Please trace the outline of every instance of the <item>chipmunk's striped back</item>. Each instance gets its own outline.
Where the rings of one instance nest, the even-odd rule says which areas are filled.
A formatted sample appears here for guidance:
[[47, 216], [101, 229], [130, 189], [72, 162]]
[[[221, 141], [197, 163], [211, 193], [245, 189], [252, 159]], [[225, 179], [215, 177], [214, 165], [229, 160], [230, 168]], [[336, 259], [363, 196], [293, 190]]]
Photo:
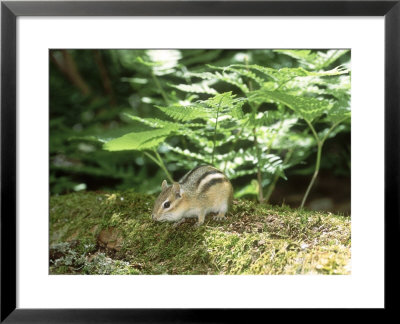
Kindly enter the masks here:
[[179, 183], [183, 188], [189, 192], [200, 194], [204, 194], [213, 186], [219, 183], [225, 182], [229, 182], [225, 175], [219, 170], [211, 166], [203, 165], [204, 166], [199, 166], [193, 169], [186, 174], [180, 179]]

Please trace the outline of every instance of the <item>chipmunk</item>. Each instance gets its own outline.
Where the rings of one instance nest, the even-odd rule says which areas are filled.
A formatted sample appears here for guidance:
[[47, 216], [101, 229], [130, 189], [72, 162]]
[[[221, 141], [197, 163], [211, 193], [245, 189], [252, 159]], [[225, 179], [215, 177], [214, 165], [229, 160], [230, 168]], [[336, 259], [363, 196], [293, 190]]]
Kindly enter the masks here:
[[204, 223], [205, 217], [208, 213], [216, 213], [215, 219], [220, 220], [224, 218], [232, 201], [233, 195], [233, 189], [231, 184], [227, 177], [219, 170], [211, 166], [203, 165], [195, 168], [187, 173], [177, 182], [173, 182], [172, 185], [168, 185], [166, 180], [163, 181], [161, 186], [162, 190], [155, 202], [152, 215], [152, 219], [159, 221], [179, 222], [175, 225], [181, 224], [186, 218], [197, 217], [198, 219], [196, 226], [200, 226]]

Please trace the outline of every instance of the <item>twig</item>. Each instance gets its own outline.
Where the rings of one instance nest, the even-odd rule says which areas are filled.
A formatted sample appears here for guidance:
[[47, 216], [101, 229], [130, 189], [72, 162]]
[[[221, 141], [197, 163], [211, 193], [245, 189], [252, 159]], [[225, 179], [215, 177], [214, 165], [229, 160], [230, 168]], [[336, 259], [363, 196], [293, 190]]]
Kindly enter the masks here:
[[156, 156], [156, 158], [147, 152], [144, 151], [143, 153], [155, 163], [164, 171], [168, 179], [172, 184], [173, 180], [173, 179], [171, 175], [164, 164], [160, 156], [156, 150], [154, 150], [154, 152]]
[[72, 55], [68, 50], [62, 50], [62, 56], [56, 58], [54, 50], [50, 52], [50, 57], [51, 61], [55, 64], [62, 73], [67, 76], [70, 81], [78, 88], [83, 95], [87, 96], [91, 94], [91, 90], [88, 84], [84, 80], [79, 71]]
[[212, 163], [210, 164], [214, 165], [214, 158], [215, 148], [216, 136], [217, 128], [219, 113], [220, 106], [222, 101], [222, 96], [218, 105], [217, 110], [216, 121], [214, 130], [213, 143], [212, 159]]
[[109, 96], [110, 100], [110, 104], [111, 106], [115, 106], [116, 105], [116, 101], [112, 87], [112, 84], [106, 67], [103, 60], [100, 50], [95, 50], [94, 53], [94, 57], [99, 70], [103, 86], [105, 93]]

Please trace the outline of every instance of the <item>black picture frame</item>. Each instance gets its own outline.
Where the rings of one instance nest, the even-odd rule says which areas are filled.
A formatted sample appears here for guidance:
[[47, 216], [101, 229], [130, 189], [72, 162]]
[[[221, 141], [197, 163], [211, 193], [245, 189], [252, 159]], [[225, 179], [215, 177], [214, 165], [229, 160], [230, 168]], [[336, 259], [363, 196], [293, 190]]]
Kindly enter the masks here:
[[384, 16], [385, 24], [385, 198], [385, 309], [396, 309], [394, 294], [399, 280], [392, 264], [398, 256], [397, 244], [389, 243], [399, 235], [400, 222], [399, 217], [400, 202], [399, 187], [399, 164], [400, 148], [399, 144], [400, 96], [400, 0], [390, 1], [197, 1], [184, 1], [127, 1], [55, 2], [41, 1], [17, 2], [5, 1], [1, 3], [1, 200], [1, 323], [77, 323], [180, 322], [184, 323], [201, 322], [235, 322], [243, 315], [255, 319], [265, 315], [263, 310], [233, 310], [221, 309], [209, 310], [161, 309], [20, 309], [16, 308], [17, 293], [16, 288], [16, 214], [17, 210], [16, 189], [16, 129], [16, 39], [17, 35], [16, 20], [18, 16]]

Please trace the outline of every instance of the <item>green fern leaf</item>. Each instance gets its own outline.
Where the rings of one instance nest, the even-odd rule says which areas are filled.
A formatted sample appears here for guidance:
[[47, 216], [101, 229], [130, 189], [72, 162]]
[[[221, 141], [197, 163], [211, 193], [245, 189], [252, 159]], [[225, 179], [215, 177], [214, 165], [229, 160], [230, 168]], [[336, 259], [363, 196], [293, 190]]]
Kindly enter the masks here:
[[229, 74], [224, 72], [222, 74], [218, 72], [217, 71], [214, 75], [217, 80], [225, 82], [229, 84], [231, 84], [237, 87], [245, 94], [249, 92], [249, 90], [247, 86], [238, 73], [233, 73]]
[[212, 72], [203, 72], [201, 73], [190, 73], [189, 76], [194, 77], [195, 77], [207, 80], [215, 80], [225, 82], [233, 85], [239, 88], [243, 93], [247, 93], [249, 90], [247, 86], [244, 82], [239, 74], [235, 72], [236, 73], [231, 73], [229, 74], [225, 72], [219, 73], [221, 72], [210, 73]]
[[214, 73], [208, 72], [188, 72], [187, 75], [188, 77], [204, 79], [205, 80], [214, 80], [215, 78], [215, 77]]
[[261, 66], [257, 65], [231, 65], [234, 67], [239, 67], [243, 69], [245, 68], [254, 70], [259, 72], [271, 78], [279, 83], [286, 82], [294, 78], [299, 77], [336, 76], [346, 74], [350, 72], [341, 66], [339, 66], [334, 69], [327, 71], [308, 71], [301, 67], [297, 68], [282, 68], [278, 70], [276, 69]]
[[318, 99], [310, 97], [293, 96], [279, 91], [267, 91], [262, 89], [252, 93], [251, 100], [258, 102], [262, 102], [271, 100], [277, 102], [284, 104], [293, 110], [303, 118], [309, 122], [312, 122], [316, 118], [327, 112], [332, 108], [332, 104], [326, 100]]
[[232, 92], [226, 92], [224, 93], [218, 94], [204, 101], [203, 102], [207, 104], [209, 107], [222, 109], [228, 107], [232, 107], [233, 103], [234, 96], [232, 96]]
[[167, 115], [175, 120], [184, 122], [193, 120], [198, 119], [208, 119], [210, 116], [210, 111], [206, 109], [200, 105], [192, 105], [184, 106], [176, 105], [172, 105], [167, 107], [155, 106], [162, 111]]
[[[180, 61], [181, 65], [187, 66], [199, 63], [203, 64], [205, 62], [209, 62], [214, 60], [219, 57], [222, 51], [223, 50], [204, 50], [196, 49], [196, 50], [185, 50], [185, 55]], [[187, 53], [190, 51], [192, 53]]]
[[243, 106], [247, 99], [245, 98], [236, 98], [235, 99], [236, 95], [232, 95], [232, 92], [227, 92], [219, 94], [204, 101], [200, 102], [214, 109], [214, 115], [218, 110], [219, 121], [232, 117], [238, 119], [243, 117], [242, 105]]
[[168, 149], [183, 156], [189, 160], [193, 160], [200, 161], [206, 163], [210, 163], [209, 158], [207, 158], [203, 155], [199, 153], [194, 153], [187, 149], [182, 149], [178, 147], [174, 147], [170, 145], [167, 144]]
[[107, 142], [103, 145], [103, 149], [110, 151], [135, 150], [141, 151], [147, 149], [152, 149], [158, 147], [159, 144], [165, 141], [166, 138], [171, 134], [172, 130], [170, 129], [153, 129], [155, 130], [140, 132], [135, 132], [129, 133], [121, 137], [111, 140]]
[[330, 50], [325, 53], [321, 52], [318, 52], [318, 57], [316, 61], [316, 64], [315, 69], [319, 70], [324, 68], [330, 65], [340, 58], [342, 56], [348, 52], [348, 50]]
[[179, 125], [173, 122], [171, 122], [154, 118], [143, 118], [125, 113], [124, 115], [129, 118], [133, 120], [138, 121], [144, 124], [153, 128], [167, 128], [171, 130], [171, 131], [179, 129]]
[[328, 66], [333, 63], [342, 56], [348, 52], [348, 50], [330, 50], [325, 53], [320, 51], [316, 52], [309, 50], [275, 50], [275, 52], [281, 53], [287, 55], [296, 59], [304, 66], [311, 69], [316, 70], [322, 69]]
[[262, 73], [263, 74], [270, 77], [275, 80], [276, 80], [276, 76], [278, 72], [278, 70], [272, 68], [260, 66], [261, 65], [255, 65], [235, 64], [230, 66], [235, 69], [239, 69], [248, 71], [251, 70], [255, 70]]
[[189, 85], [185, 84], [175, 85], [169, 85], [175, 88], [184, 92], [193, 93], [202, 93], [209, 94], [213, 95], [219, 93], [214, 89], [209, 87], [209, 82], [204, 82], [204, 81], [200, 83], [196, 83]]
[[310, 62], [314, 61], [317, 55], [317, 53], [310, 50], [289, 50], [283, 49], [285, 50], [274, 50], [274, 52], [281, 53], [296, 59], [302, 62]]
[[243, 109], [242, 108], [245, 102], [245, 100], [243, 100], [236, 103], [230, 112], [231, 116], [239, 121], [243, 121], [244, 117]]
[[329, 121], [334, 124], [339, 123], [344, 120], [348, 118], [350, 118], [351, 114], [349, 107], [348, 109], [349, 103], [349, 102], [344, 99], [340, 100], [334, 104], [333, 108], [330, 111], [326, 118], [327, 121]]
[[231, 65], [226, 67], [218, 67], [210, 65], [207, 66], [209, 67], [216, 70], [222, 70], [223, 72], [227, 72], [227, 71], [235, 73], [241, 76], [246, 77], [250, 79], [260, 86], [264, 83], [265, 80], [257, 76], [254, 72], [250, 71], [246, 65], [242, 65], [236, 64], [235, 65]]

